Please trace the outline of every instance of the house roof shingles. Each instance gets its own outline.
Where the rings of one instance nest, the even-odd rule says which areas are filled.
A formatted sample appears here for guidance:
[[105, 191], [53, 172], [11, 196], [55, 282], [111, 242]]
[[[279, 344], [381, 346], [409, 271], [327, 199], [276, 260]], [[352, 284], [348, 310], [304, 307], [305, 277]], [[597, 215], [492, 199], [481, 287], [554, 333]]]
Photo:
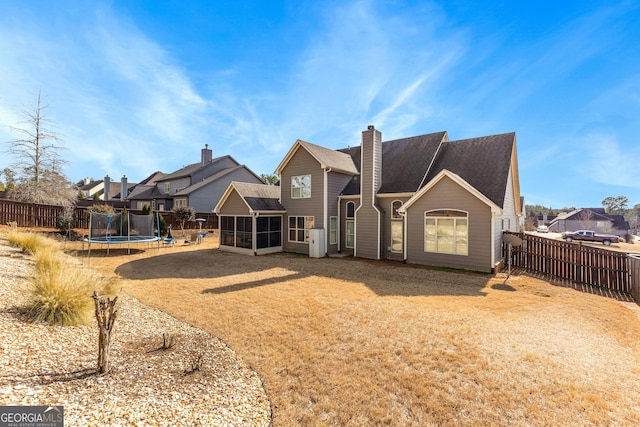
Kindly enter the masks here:
[[287, 211], [279, 202], [280, 194], [280, 187], [262, 184], [258, 184], [234, 181], [232, 184], [237, 193], [242, 197], [253, 211]]
[[[445, 131], [418, 136], [382, 142], [382, 182], [379, 193], [415, 193], [443, 170], [446, 169], [458, 175], [497, 205], [503, 207], [506, 191], [507, 179], [511, 166], [511, 159], [515, 136], [514, 132], [447, 142]], [[342, 195], [358, 195], [360, 190], [359, 177], [355, 176], [343, 190]], [[361, 153], [361, 146], [338, 150], [350, 154], [355, 165], [360, 171]], [[431, 166], [425, 180], [425, 175], [430, 165]]]
[[515, 132], [502, 134], [445, 142], [437, 156], [425, 182], [426, 183], [444, 169], [451, 171], [459, 176], [497, 205], [503, 207], [506, 193], [507, 179], [511, 166], [511, 160], [515, 138]]

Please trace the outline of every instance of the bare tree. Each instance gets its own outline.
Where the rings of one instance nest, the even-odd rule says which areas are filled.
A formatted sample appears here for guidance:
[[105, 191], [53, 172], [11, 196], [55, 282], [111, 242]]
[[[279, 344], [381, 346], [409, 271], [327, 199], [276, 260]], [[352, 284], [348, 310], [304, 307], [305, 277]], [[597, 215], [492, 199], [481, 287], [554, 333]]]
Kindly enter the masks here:
[[62, 205], [68, 205], [73, 204], [77, 196], [77, 188], [63, 176], [63, 167], [67, 162], [60, 157], [60, 153], [64, 148], [58, 135], [50, 129], [52, 125], [46, 114], [47, 106], [43, 106], [41, 100], [41, 94], [39, 91], [35, 107], [23, 110], [21, 114], [25, 120], [19, 123], [20, 127], [11, 127], [17, 138], [7, 142], [9, 146], [8, 152], [16, 158], [16, 162], [11, 168], [16, 175], [15, 187], [11, 194], [13, 198], [34, 203], [44, 203]]

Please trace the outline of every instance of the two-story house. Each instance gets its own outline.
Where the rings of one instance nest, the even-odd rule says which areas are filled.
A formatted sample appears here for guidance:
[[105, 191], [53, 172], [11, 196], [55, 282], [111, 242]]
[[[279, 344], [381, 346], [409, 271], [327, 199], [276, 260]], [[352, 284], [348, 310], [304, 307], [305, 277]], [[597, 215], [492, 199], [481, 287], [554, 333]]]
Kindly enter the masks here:
[[161, 211], [170, 210], [175, 206], [190, 206], [197, 212], [211, 212], [220, 197], [232, 181], [256, 183], [262, 183], [261, 178], [244, 165], [239, 164], [234, 158], [228, 155], [215, 158], [212, 157], [212, 150], [206, 145], [201, 151], [201, 162], [191, 164], [169, 174], [155, 173], [133, 189], [127, 198], [130, 202], [132, 209], [140, 209], [147, 204]]
[[[501, 260], [501, 232], [518, 230], [521, 210], [515, 133], [510, 133], [449, 142], [446, 131], [383, 142], [381, 132], [370, 125], [363, 133], [360, 146], [338, 150], [329, 149], [300, 140], [296, 141], [275, 171], [281, 178], [278, 199], [274, 190], [268, 195], [244, 197], [232, 184], [215, 207], [227, 237], [220, 245], [221, 249], [260, 254], [256, 245], [259, 217], [279, 217], [282, 235], [281, 250], [309, 254], [310, 247], [324, 255], [340, 253], [371, 259], [392, 259], [413, 263], [491, 272]], [[251, 247], [238, 248], [234, 233], [252, 234]]]

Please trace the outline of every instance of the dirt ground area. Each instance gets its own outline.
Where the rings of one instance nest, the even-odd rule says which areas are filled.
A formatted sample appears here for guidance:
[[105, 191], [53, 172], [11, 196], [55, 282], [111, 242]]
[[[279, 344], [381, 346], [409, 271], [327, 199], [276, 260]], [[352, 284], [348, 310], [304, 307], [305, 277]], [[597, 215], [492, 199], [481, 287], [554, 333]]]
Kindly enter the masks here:
[[[183, 245], [178, 237], [175, 247], [143, 247], [126, 254], [126, 249], [93, 250], [90, 265], [106, 275], [117, 274], [122, 278], [123, 290], [146, 303], [205, 330], [229, 344], [262, 378], [273, 407], [274, 425], [640, 425], [640, 310], [637, 305], [556, 286], [531, 277], [447, 272], [396, 263], [345, 258], [311, 259], [301, 255], [283, 254], [253, 257], [218, 251], [215, 236], [209, 236], [199, 245]], [[74, 253], [73, 243], [66, 250]]]

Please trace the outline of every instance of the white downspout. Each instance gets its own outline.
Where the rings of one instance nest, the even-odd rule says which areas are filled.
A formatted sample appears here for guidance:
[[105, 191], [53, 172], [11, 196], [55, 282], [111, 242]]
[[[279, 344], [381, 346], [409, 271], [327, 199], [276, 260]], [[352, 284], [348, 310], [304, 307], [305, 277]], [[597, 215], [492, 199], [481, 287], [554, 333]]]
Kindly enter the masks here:
[[324, 195], [323, 206], [324, 212], [323, 227], [325, 236], [324, 237], [324, 253], [326, 257], [328, 250], [328, 191], [328, 174], [331, 170], [331, 168], [324, 168]]

